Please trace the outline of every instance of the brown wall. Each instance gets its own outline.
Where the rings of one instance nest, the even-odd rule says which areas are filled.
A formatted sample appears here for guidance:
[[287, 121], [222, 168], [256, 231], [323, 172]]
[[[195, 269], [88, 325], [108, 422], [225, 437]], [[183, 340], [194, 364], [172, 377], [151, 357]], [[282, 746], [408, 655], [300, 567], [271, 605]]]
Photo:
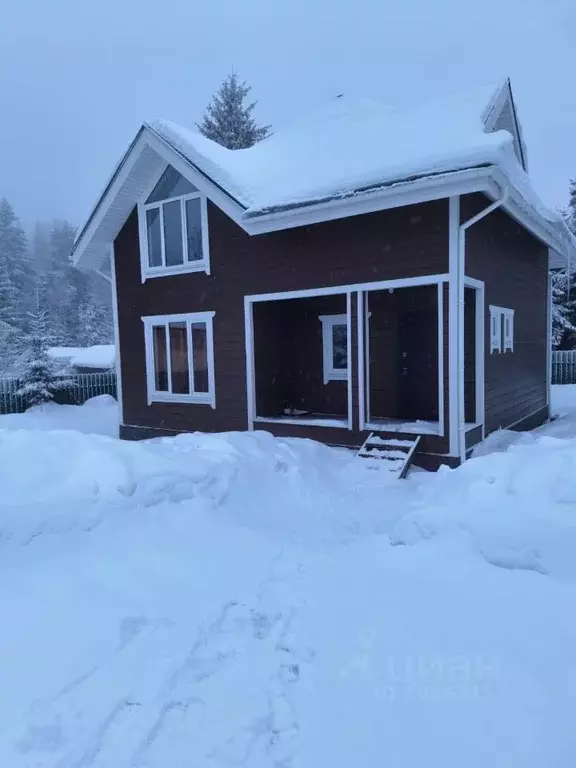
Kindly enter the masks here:
[[[141, 283], [137, 218], [136, 211], [132, 213], [115, 242], [124, 414], [124, 425], [179, 431], [194, 430], [211, 431], [247, 429], [244, 321], [243, 295], [294, 290], [448, 272], [448, 201], [442, 200], [424, 204], [251, 237], [215, 206], [209, 205], [209, 224], [211, 275], [200, 273], [158, 278]], [[141, 316], [215, 310], [214, 324], [216, 408], [194, 404], [147, 403], [144, 338]], [[335, 429], [329, 431], [331, 442], [358, 445], [363, 439], [359, 432], [340, 434]], [[355, 418], [357, 411], [357, 369], [353, 365], [353, 398]], [[315, 427], [305, 428], [303, 436], [323, 439]], [[356, 361], [356, 340], [354, 331], [352, 341], [353, 357]]]
[[[438, 416], [437, 289], [436, 285], [397, 289], [391, 294], [387, 290], [368, 293], [370, 370], [370, 411], [372, 417], [417, 418], [436, 420]], [[401, 373], [402, 367], [412, 365], [411, 353], [419, 350], [407, 349], [407, 360], [402, 359], [400, 322], [407, 313], [422, 313], [431, 335], [434, 355], [429, 365], [419, 372], [423, 390], [420, 404], [414, 403], [415, 408], [419, 405], [424, 409], [422, 413], [406, 414], [401, 413], [402, 388], [404, 383]]]
[[323, 348], [322, 325], [319, 317], [323, 315], [346, 314], [346, 299], [344, 295], [335, 295], [301, 299], [256, 303], [253, 309], [257, 416], [278, 416], [287, 407], [323, 414], [343, 417], [347, 416], [347, 381], [330, 381], [324, 384], [323, 371]]
[[[486, 432], [511, 425], [542, 409], [546, 410], [547, 280], [548, 248], [502, 211], [496, 210], [467, 231], [465, 269], [467, 276], [485, 281], [485, 386]], [[489, 308], [490, 304], [514, 309], [514, 352], [490, 354]], [[471, 195], [461, 198], [461, 214], [463, 221], [473, 215], [489, 202], [481, 195]]]

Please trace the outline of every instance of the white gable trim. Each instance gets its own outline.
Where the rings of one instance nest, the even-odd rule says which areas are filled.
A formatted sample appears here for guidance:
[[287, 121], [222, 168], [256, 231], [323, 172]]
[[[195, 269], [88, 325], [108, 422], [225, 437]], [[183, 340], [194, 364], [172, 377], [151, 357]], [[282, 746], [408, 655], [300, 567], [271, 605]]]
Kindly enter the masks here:
[[[109, 253], [109, 246], [114, 241], [130, 212], [113, 226], [106, 226], [106, 220], [114, 206], [121, 193], [131, 200], [131, 210], [136, 206], [144, 190], [150, 187], [151, 180], [169, 164], [173, 167], [193, 184], [210, 200], [241, 226], [244, 209], [191, 164], [183, 159], [178, 152], [156, 136], [147, 126], [143, 126], [118, 165], [86, 224], [77, 237], [72, 253], [73, 262], [88, 267], [95, 267], [100, 260]], [[146, 152], [150, 156], [151, 167], [150, 175], [143, 186], [137, 186], [131, 178], [132, 173]], [[96, 255], [92, 252], [100, 239], [107, 250]]]
[[243, 207], [191, 163], [187, 160], [175, 149], [145, 125], [147, 143], [164, 159], [166, 163], [171, 165], [183, 176], [196, 186], [201, 192], [238, 224], [242, 226]]
[[[135, 178], [134, 171], [140, 161], [151, 176], [168, 162], [249, 235], [256, 235], [430, 201], [475, 192], [482, 192], [492, 199], [498, 199], [506, 187], [510, 193], [504, 209], [527, 229], [565, 259], [570, 251], [570, 246], [561, 237], [555, 228], [526, 203], [501, 170], [493, 166], [488, 166], [445, 173], [392, 184], [339, 199], [333, 199], [267, 214], [248, 216], [242, 206], [165, 141], [157, 136], [144, 125], [122, 159], [87, 223], [77, 238], [72, 254], [75, 263], [96, 269], [109, 252], [109, 248], [141, 196], [143, 187], [148, 186], [149, 179]], [[566, 266], [563, 260], [551, 266], [558, 267]]]
[[509, 105], [511, 113], [513, 117], [514, 129], [514, 140], [519, 148], [521, 159], [521, 164], [525, 171], [528, 171], [527, 153], [526, 146], [524, 141], [512, 91], [510, 80], [508, 78], [502, 87], [495, 95], [492, 101], [485, 110], [483, 114], [484, 128], [488, 132], [492, 131], [496, 122], [507, 104]]

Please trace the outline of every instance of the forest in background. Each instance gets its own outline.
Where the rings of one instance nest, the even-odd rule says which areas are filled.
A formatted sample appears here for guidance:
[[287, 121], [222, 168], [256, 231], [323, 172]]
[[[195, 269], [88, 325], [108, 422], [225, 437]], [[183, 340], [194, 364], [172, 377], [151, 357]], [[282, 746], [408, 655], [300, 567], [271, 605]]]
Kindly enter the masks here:
[[47, 346], [84, 346], [113, 342], [113, 328], [111, 302], [111, 286], [109, 277], [93, 271], [80, 270], [73, 265], [70, 256], [76, 232], [76, 226], [66, 220], [38, 221], [30, 233], [26, 232], [8, 199], [0, 198], [0, 376], [18, 373], [21, 360], [30, 345], [31, 337], [36, 334], [40, 322]]

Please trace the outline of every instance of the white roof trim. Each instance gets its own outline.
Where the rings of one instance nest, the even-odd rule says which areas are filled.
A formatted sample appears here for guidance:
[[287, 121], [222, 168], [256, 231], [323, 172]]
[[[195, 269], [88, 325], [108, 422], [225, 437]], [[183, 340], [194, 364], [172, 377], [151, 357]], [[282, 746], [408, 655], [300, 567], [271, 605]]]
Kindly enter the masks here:
[[109, 248], [136, 204], [154, 170], [168, 162], [250, 235], [255, 235], [308, 225], [473, 192], [482, 192], [492, 199], [499, 198], [503, 189], [509, 189], [508, 201], [504, 207], [511, 215], [564, 259], [573, 250], [551, 223], [525, 201], [520, 193], [501, 170], [495, 166], [483, 166], [402, 181], [342, 197], [299, 206], [266, 214], [248, 216], [242, 205], [176, 150], [147, 127], [143, 126], [121, 161], [86, 224], [77, 237], [72, 254], [74, 263], [97, 269], [109, 252]]
[[493, 98], [482, 113], [482, 119], [486, 131], [490, 133], [507, 103], [509, 104], [514, 123], [515, 132], [514, 139], [520, 150], [522, 167], [528, 173], [527, 149], [525, 144], [512, 90], [511, 82], [508, 77], [499, 90], [495, 92]]

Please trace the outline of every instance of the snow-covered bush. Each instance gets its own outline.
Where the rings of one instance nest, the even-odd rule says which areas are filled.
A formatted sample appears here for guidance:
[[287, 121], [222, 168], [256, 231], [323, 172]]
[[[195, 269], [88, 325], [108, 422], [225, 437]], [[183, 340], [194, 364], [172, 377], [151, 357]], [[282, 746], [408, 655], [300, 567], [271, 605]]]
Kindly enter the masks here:
[[29, 313], [29, 330], [22, 340], [23, 351], [20, 356], [17, 363], [17, 373], [22, 382], [16, 394], [25, 398], [27, 407], [44, 404], [52, 400], [56, 391], [65, 387], [69, 383], [59, 376], [55, 363], [48, 355], [48, 351], [51, 341], [47, 329], [47, 312]]

